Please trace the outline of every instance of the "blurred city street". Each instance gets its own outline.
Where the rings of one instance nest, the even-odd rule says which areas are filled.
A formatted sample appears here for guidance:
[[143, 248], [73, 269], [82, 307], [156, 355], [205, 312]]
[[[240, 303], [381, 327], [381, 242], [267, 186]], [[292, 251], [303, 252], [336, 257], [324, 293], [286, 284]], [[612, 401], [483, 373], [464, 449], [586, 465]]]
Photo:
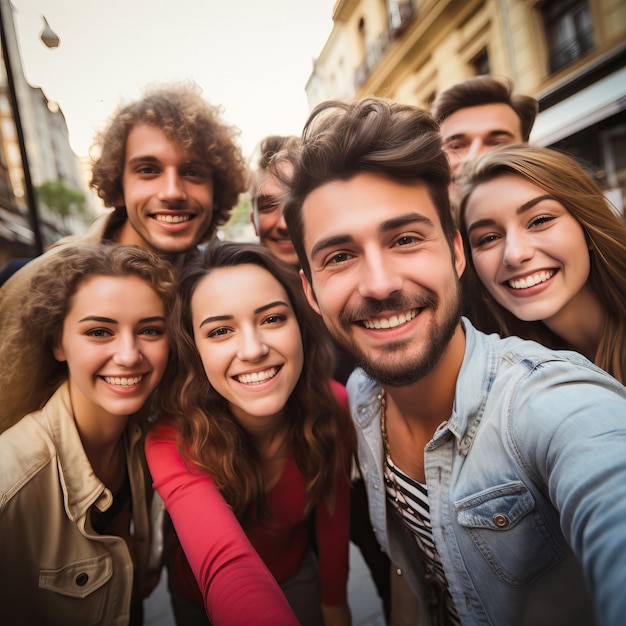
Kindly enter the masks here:
[[[358, 549], [350, 543], [350, 571], [348, 585], [348, 596], [353, 626], [385, 626], [382, 605], [372, 581], [371, 577]], [[144, 605], [144, 626], [175, 626], [168, 596], [165, 573], [158, 587]]]

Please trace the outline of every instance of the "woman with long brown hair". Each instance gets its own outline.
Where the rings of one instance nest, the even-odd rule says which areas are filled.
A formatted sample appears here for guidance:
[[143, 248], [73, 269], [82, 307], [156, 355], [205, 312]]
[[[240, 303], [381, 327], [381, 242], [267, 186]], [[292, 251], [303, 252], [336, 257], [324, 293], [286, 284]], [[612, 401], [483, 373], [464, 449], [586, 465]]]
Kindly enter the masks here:
[[460, 225], [468, 260], [465, 282], [465, 293], [468, 316], [483, 330], [534, 339], [550, 346], [577, 350], [620, 381], [626, 383], [626, 224], [614, 211], [599, 187], [574, 159], [551, 149], [522, 146], [510, 146], [487, 153], [469, 164], [463, 175], [464, 186], [460, 212]]
[[[349, 624], [350, 616], [346, 601], [349, 531], [349, 473], [354, 435], [346, 406], [345, 388], [331, 381], [332, 357], [321, 322], [307, 304], [296, 272], [259, 245], [214, 241], [184, 268], [171, 325], [173, 352], [170, 409], [175, 418], [159, 424], [147, 439], [147, 456], [157, 490], [162, 495], [201, 591], [184, 578], [184, 566], [176, 565], [171, 581], [175, 612], [181, 617], [190, 604], [204, 604], [211, 621], [219, 620], [219, 603], [213, 598], [205, 564], [217, 555], [245, 548], [245, 542], [237, 543], [242, 528], [286, 595], [301, 624]], [[313, 552], [308, 520], [313, 517], [317, 558]], [[240, 576], [232, 584], [241, 585]]]

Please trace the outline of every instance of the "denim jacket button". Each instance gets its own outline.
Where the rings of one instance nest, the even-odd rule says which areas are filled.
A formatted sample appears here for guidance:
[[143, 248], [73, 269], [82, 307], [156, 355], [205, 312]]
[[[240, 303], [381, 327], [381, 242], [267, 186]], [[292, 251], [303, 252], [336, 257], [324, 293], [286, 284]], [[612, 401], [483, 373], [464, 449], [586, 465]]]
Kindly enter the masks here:
[[506, 516], [506, 515], [500, 513], [496, 513], [492, 518], [495, 525], [500, 528], [503, 528], [509, 525], [509, 520]]

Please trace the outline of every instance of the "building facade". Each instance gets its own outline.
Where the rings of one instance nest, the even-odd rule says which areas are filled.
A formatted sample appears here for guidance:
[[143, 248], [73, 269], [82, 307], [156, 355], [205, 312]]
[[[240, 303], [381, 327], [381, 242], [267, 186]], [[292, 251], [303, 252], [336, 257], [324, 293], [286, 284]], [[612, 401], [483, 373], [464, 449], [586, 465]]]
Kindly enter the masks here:
[[[93, 215], [93, 203], [77, 157], [71, 149], [66, 121], [57, 104], [48, 100], [43, 91], [28, 84], [24, 75], [10, 2], [6, 0], [0, 0], [0, 16], [4, 38], [0, 63], [0, 267], [12, 257], [28, 257], [37, 254], [36, 238], [33, 229], [32, 210], [29, 200], [21, 148], [26, 150], [30, 178], [34, 189], [45, 183], [59, 183], [69, 190], [83, 195], [85, 199], [83, 212], [73, 211], [71, 215], [63, 215], [56, 207], [48, 206], [42, 198], [37, 201], [38, 226], [44, 248], [66, 234], [83, 231]], [[17, 125], [12, 98], [18, 101], [21, 135]]]
[[532, 95], [539, 100], [540, 110], [530, 141], [535, 144], [565, 150], [585, 163], [622, 214], [626, 203], [626, 0], [338, 0], [334, 6], [333, 31], [316, 61], [306, 89], [310, 107], [328, 98], [356, 98], [371, 94], [425, 107], [429, 106], [440, 91], [471, 76], [488, 73], [512, 78], [517, 92]]

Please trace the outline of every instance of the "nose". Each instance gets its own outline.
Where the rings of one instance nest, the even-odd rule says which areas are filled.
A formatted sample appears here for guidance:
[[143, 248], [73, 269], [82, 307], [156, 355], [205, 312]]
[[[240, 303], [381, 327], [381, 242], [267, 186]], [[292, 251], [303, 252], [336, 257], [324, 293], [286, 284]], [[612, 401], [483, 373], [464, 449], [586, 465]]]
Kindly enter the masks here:
[[262, 340], [261, 333], [255, 328], [243, 328], [241, 332], [240, 337], [237, 354], [238, 359], [244, 361], [250, 361], [254, 362], [263, 359], [269, 352], [269, 348]]
[[471, 160], [486, 151], [486, 148], [483, 143], [481, 139], [475, 137], [472, 141], [466, 151], [462, 157], [462, 162], [466, 162]]
[[393, 294], [401, 290], [403, 281], [401, 276], [396, 270], [395, 266], [385, 257], [384, 252], [376, 250], [365, 253], [360, 276], [358, 293], [364, 298], [373, 298], [379, 300], [383, 300], [389, 297]]
[[136, 338], [133, 334], [128, 333], [120, 336], [116, 342], [115, 351], [112, 359], [115, 364], [122, 367], [130, 368], [138, 364], [143, 358], [143, 356]]
[[507, 234], [505, 240], [503, 259], [503, 264], [508, 267], [516, 267], [531, 259], [534, 254], [534, 249], [526, 237], [520, 233], [514, 234]]
[[186, 199], [186, 193], [183, 179], [180, 175], [177, 169], [171, 168], [170, 169], [166, 169], [163, 175], [162, 186], [159, 195], [160, 200], [167, 203], [174, 203]]
[[288, 228], [284, 216], [283, 207], [281, 206], [278, 210], [278, 214], [276, 223], [276, 227], [281, 233], [288, 234]]

